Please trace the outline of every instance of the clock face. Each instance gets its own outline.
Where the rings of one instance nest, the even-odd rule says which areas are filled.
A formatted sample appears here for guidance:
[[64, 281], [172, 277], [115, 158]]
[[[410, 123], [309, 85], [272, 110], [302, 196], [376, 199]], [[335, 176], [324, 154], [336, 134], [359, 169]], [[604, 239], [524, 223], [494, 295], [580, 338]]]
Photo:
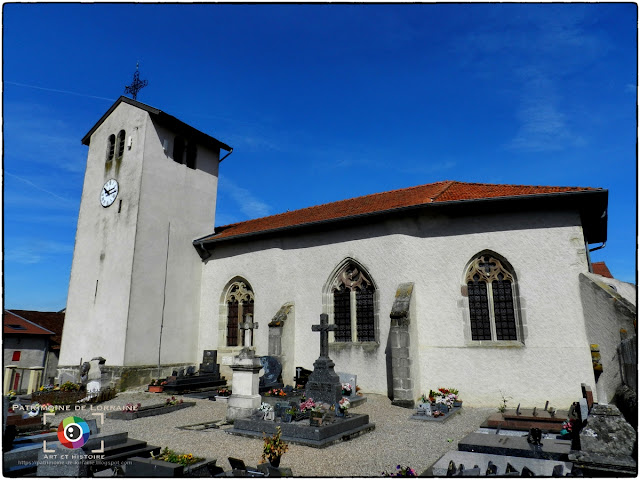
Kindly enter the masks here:
[[109, 179], [104, 185], [101, 192], [100, 199], [101, 205], [106, 208], [113, 204], [118, 194], [118, 182], [114, 179]]

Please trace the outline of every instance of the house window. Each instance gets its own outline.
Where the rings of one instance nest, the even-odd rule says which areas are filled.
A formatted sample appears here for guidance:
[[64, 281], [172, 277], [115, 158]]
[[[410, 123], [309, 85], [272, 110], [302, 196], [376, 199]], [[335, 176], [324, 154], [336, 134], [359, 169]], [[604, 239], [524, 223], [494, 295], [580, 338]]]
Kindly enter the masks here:
[[338, 273], [332, 286], [333, 308], [333, 323], [338, 327], [334, 332], [334, 342], [376, 342], [375, 315], [375, 289], [371, 280], [355, 263], [349, 262]]
[[173, 156], [173, 160], [178, 163], [182, 165], [185, 149], [185, 142], [182, 137], [176, 136], [174, 140]]
[[14, 351], [12, 355], [12, 361], [18, 362], [19, 360], [20, 362], [21, 352], [22, 351]]
[[122, 159], [125, 148], [125, 130], [121, 130], [118, 134], [117, 141], [117, 154], [116, 158], [118, 159]]
[[254, 295], [252, 290], [247, 282], [240, 280], [232, 283], [229, 288], [225, 297], [225, 302], [227, 306], [227, 335], [226, 346], [239, 346], [244, 344], [244, 339], [240, 333], [239, 323], [244, 321], [245, 315], [250, 314], [253, 316], [254, 310]]
[[466, 272], [465, 281], [467, 285], [471, 337], [472, 341], [515, 340], [519, 339], [517, 314], [514, 297], [514, 278], [512, 273], [508, 271], [500, 260], [489, 254], [482, 254], [472, 261]]
[[108, 138], [107, 144], [106, 159], [107, 162], [113, 160], [115, 151], [115, 144], [116, 140], [115, 135], [111, 134]]

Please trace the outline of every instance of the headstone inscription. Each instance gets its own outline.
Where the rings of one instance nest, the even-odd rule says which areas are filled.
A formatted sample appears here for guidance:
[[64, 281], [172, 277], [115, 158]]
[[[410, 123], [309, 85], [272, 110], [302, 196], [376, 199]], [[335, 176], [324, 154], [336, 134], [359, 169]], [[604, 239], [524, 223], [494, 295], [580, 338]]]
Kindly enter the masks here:
[[312, 325], [312, 331], [320, 332], [320, 356], [314, 363], [314, 371], [310, 376], [306, 386], [306, 398], [313, 398], [316, 403], [323, 402], [330, 404], [334, 404], [340, 400], [342, 396], [342, 388], [339, 376], [334, 372], [335, 363], [328, 356], [328, 333], [337, 329], [337, 325], [328, 325], [328, 314], [320, 314], [320, 325]]

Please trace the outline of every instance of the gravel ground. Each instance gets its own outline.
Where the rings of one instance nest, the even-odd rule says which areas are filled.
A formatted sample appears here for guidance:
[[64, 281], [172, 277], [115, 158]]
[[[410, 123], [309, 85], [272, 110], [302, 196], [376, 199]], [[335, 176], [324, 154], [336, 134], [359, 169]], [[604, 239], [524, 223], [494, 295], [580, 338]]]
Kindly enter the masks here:
[[[446, 452], [457, 448], [457, 444], [465, 435], [478, 429], [480, 425], [495, 409], [487, 408], [463, 408], [461, 412], [443, 423], [410, 420], [411, 410], [393, 406], [388, 398], [382, 395], [366, 394], [367, 402], [353, 409], [353, 413], [365, 413], [370, 415], [370, 422], [375, 423], [375, 430], [347, 442], [342, 442], [323, 449], [319, 449], [289, 444], [289, 451], [282, 457], [281, 466], [291, 468], [295, 476], [310, 477], [379, 477], [383, 471], [395, 471], [397, 465], [408, 465], [420, 473], [430, 466]], [[175, 427], [225, 419], [226, 403], [176, 396], [187, 401], [195, 401], [197, 405], [167, 414], [128, 421], [107, 419], [103, 425], [98, 424], [102, 432], [109, 433], [127, 431], [130, 437], [162, 447], [166, 446], [180, 453], [191, 453], [196, 456], [217, 459], [217, 464], [229, 471], [228, 456], [240, 458], [249, 466], [255, 466], [260, 460], [262, 440], [226, 434], [226, 427], [201, 431], [187, 431]], [[152, 394], [141, 391], [128, 391], [118, 394], [116, 398], [96, 406], [91, 410], [74, 411], [73, 415], [88, 419], [97, 418], [91, 414], [113, 407], [121, 407], [129, 403], [140, 403], [144, 406], [163, 403], [169, 395], [163, 394]], [[51, 424], [57, 424], [71, 412], [59, 412]]]

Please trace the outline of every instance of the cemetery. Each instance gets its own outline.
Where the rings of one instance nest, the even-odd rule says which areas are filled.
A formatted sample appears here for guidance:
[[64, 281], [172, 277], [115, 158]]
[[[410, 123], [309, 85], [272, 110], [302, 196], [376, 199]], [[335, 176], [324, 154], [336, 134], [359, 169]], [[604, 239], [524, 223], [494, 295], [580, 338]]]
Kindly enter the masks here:
[[[67, 383], [61, 398], [68, 404], [32, 403], [34, 399], [56, 399], [40, 395], [4, 397], [3, 450], [5, 476], [121, 477], [264, 476], [547, 476], [635, 476], [637, 472], [637, 416], [627, 420], [620, 410], [630, 411], [629, 405], [597, 404], [590, 385], [581, 384], [582, 396], [565, 409], [550, 405], [529, 405], [524, 398], [511, 409], [512, 398], [503, 396], [496, 409], [462, 406], [463, 393], [452, 387], [438, 387], [420, 396], [413, 407], [399, 406], [380, 394], [364, 394], [357, 383], [357, 374], [337, 373], [327, 345], [328, 333], [335, 328], [324, 313], [311, 329], [319, 334], [320, 354], [310, 371], [299, 367], [290, 383], [281, 377], [282, 367], [275, 357], [257, 357], [246, 334], [245, 346], [232, 362], [232, 379], [221, 377], [216, 352], [205, 350], [199, 371], [195, 367], [181, 368], [173, 375], [146, 388], [114, 394], [101, 375], [104, 358], [93, 359], [73, 388]], [[157, 401], [168, 394], [151, 392], [157, 383], [171, 386], [182, 393]], [[240, 328], [256, 329], [248, 314]], [[624, 399], [637, 398], [625, 391]]]

